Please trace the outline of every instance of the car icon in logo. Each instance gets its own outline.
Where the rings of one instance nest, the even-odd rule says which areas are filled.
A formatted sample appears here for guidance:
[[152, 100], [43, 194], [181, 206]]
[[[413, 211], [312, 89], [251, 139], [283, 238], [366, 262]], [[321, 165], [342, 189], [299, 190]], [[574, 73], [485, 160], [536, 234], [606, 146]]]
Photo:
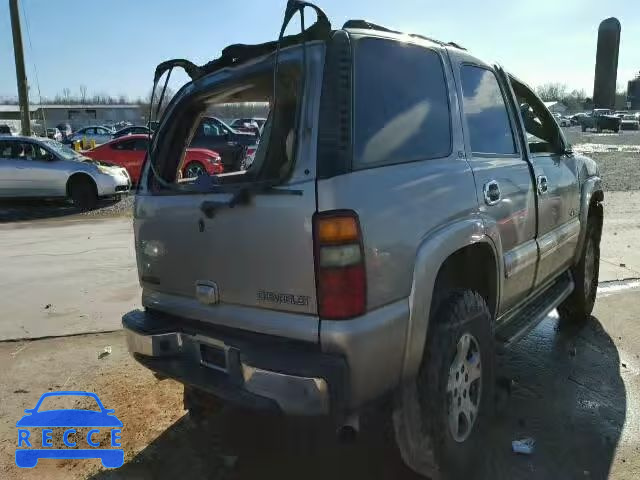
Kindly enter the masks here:
[[[59, 392], [49, 392], [42, 395], [34, 408], [25, 410], [26, 415], [21, 418], [16, 424], [18, 428], [18, 445], [15, 455], [16, 466], [23, 468], [34, 468], [40, 458], [68, 459], [76, 459], [99, 458], [105, 468], [118, 468], [124, 463], [124, 453], [122, 448], [75, 448], [80, 439], [73, 443], [68, 436], [77, 433], [75, 428], [91, 428], [86, 435], [86, 442], [89, 447], [100, 447], [100, 443], [95, 441], [93, 437], [101, 432], [100, 428], [110, 430], [111, 447], [120, 447], [120, 435], [123, 424], [114, 414], [114, 410], [105, 408], [99, 398], [95, 393], [80, 391], [63, 391]], [[66, 396], [89, 397], [95, 399], [100, 411], [81, 409], [65, 409], [38, 411], [46, 397]], [[53, 448], [52, 428], [65, 427], [62, 439], [65, 446], [70, 448]], [[32, 437], [30, 427], [43, 427], [41, 439]]]

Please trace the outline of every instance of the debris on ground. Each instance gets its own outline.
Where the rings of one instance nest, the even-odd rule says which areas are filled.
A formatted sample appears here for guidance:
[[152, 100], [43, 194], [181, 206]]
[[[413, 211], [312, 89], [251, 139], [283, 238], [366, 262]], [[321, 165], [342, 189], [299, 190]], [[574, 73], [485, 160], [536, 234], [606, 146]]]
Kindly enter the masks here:
[[23, 389], [17, 389], [19, 390], [14, 390], [14, 394], [23, 394], [30, 393], [27, 390]]
[[625, 268], [626, 268], [626, 264], [624, 263], [620, 263], [619, 266]]
[[52, 306], [52, 304], [46, 304], [44, 307], [44, 309], [50, 309]]
[[110, 346], [106, 346], [102, 352], [98, 355], [98, 359], [101, 359], [111, 354], [112, 352], [112, 347]]
[[626, 363], [622, 362], [621, 364], [623, 368], [627, 368], [627, 367]]
[[535, 440], [530, 437], [522, 439], [512, 441], [512, 449], [514, 453], [529, 455], [533, 453], [535, 444]]

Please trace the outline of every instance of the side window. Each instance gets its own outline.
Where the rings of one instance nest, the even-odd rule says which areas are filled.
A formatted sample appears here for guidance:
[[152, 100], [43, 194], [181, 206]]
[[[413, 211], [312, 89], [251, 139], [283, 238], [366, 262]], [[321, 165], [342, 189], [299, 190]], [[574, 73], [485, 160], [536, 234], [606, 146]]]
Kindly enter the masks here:
[[136, 140], [135, 139], [133, 140], [129, 140], [118, 142], [112, 145], [112, 149], [119, 150], [130, 151], [134, 150]]
[[461, 76], [463, 96], [463, 108], [468, 127], [469, 138], [472, 152], [490, 154], [515, 154], [516, 150], [513, 132], [510, 123], [507, 108], [495, 74], [491, 70], [481, 67], [469, 65], [463, 65], [461, 69]]
[[512, 86], [527, 135], [527, 140], [531, 154], [539, 153], [562, 153], [562, 136], [558, 126], [552, 115], [541, 100], [525, 85], [510, 77], [510, 81]]
[[12, 142], [0, 142], [0, 158], [5, 159], [13, 158], [13, 153]]
[[211, 122], [204, 122], [202, 126], [203, 128], [203, 132], [202, 132], [205, 137], [212, 137], [221, 136], [221, 133], [217, 125]]
[[436, 52], [424, 47], [376, 38], [365, 38], [357, 41], [354, 53], [354, 168], [359, 169], [436, 158], [447, 157], [451, 151], [451, 130], [447, 88], [441, 60]]
[[95, 128], [85, 128], [85, 129], [80, 131], [79, 133], [87, 135], [91, 135], [95, 134]]
[[146, 151], [148, 148], [148, 139], [144, 138], [139, 138], [141, 139], [136, 139], [134, 142], [134, 148], [132, 148], [136, 151]]
[[34, 145], [30, 143], [16, 143], [14, 146], [14, 157], [25, 160], [38, 160], [36, 149]]

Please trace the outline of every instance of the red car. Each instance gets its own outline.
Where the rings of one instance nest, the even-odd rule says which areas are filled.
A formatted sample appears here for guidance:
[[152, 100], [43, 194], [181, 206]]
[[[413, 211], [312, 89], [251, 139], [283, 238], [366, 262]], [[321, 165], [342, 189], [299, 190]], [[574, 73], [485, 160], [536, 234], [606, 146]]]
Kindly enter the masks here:
[[[133, 183], [138, 183], [145, 157], [149, 140], [148, 136], [143, 134], [135, 134], [118, 138], [83, 153], [87, 157], [121, 166], [127, 170]], [[202, 148], [188, 148], [181, 169], [182, 177], [196, 177], [205, 173], [211, 175], [223, 173], [223, 167], [220, 155], [216, 152]]]

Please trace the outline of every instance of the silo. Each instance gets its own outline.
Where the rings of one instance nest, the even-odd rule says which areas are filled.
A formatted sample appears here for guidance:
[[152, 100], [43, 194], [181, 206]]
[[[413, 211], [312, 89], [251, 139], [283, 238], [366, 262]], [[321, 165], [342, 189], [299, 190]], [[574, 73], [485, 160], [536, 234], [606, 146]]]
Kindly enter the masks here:
[[599, 26], [596, 58], [593, 99], [595, 108], [609, 108], [613, 109], [615, 104], [615, 97], [619, 47], [621, 27], [620, 23], [616, 18], [612, 17], [602, 21]]

